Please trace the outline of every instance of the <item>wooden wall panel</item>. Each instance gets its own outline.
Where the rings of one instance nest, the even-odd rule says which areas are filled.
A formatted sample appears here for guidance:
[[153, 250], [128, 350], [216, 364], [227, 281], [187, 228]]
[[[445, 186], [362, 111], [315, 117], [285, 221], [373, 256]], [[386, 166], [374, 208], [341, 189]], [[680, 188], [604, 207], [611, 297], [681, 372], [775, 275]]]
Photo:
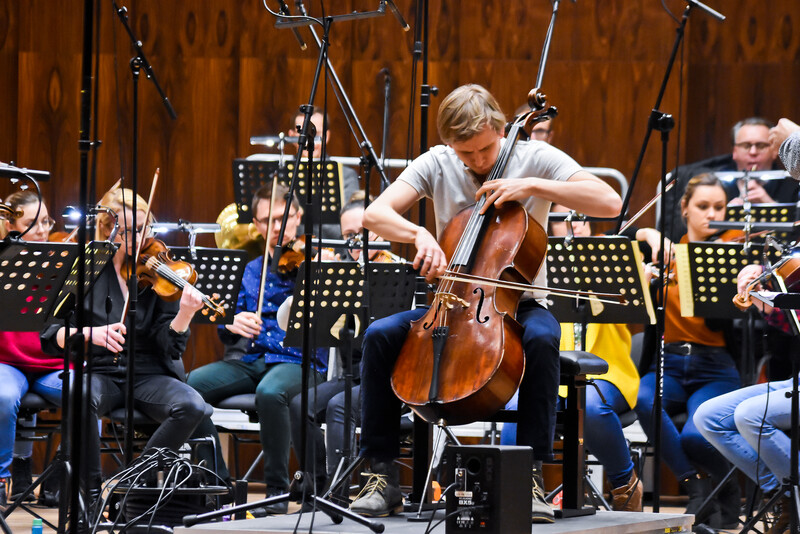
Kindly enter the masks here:
[[[155, 209], [161, 220], [213, 221], [221, 208], [232, 201], [231, 159], [263, 150], [249, 145], [249, 137], [287, 131], [300, 104], [307, 100], [318, 53], [308, 28], [299, 28], [310, 47], [302, 52], [289, 30], [274, 28], [275, 20], [258, 1], [198, 0], [191, 2], [127, 1], [131, 22], [180, 118], [169, 120], [151, 82], [140, 78], [140, 187], [146, 191], [156, 165], [162, 168], [163, 181]], [[630, 177], [674, 40], [676, 24], [657, 2], [610, 0], [603, 2], [561, 2], [543, 86], [551, 104], [559, 107], [555, 143], [585, 165], [614, 167]], [[683, 86], [679, 87], [681, 62], [677, 64], [660, 109], [682, 120], [670, 140], [671, 167], [679, 150], [681, 162], [729, 151], [728, 128], [739, 118], [754, 114], [800, 118], [797, 89], [800, 84], [800, 17], [795, 0], [732, 0], [713, 3], [729, 17], [723, 24], [696, 10], [691, 13], [683, 55]], [[77, 200], [79, 99], [83, 1], [71, 0], [61, 2], [0, 0], [0, 70], [6, 83], [0, 89], [0, 117], [7, 133], [0, 140], [0, 159], [53, 171], [53, 181], [43, 187], [54, 214]], [[441, 99], [460, 83], [479, 82], [493, 91], [509, 116], [534, 85], [550, 13], [549, 1], [489, 3], [477, 0], [442, 0], [430, 3], [429, 83], [441, 91], [432, 99], [427, 133], [430, 145], [438, 142], [434, 119]], [[391, 16], [336, 23], [331, 33], [330, 58], [377, 153], [381, 151], [383, 87], [381, 69], [388, 68], [392, 77], [390, 157], [406, 155], [411, 94], [419, 105], [419, 87], [411, 88], [414, 32], [402, 32], [396, 20]], [[109, 5], [101, 1], [100, 77], [97, 124], [102, 145], [98, 150], [98, 191], [103, 192], [121, 173], [130, 178], [133, 100], [129, 65], [131, 46]], [[333, 94], [329, 91], [332, 154], [360, 155]], [[658, 136], [653, 137], [634, 196], [633, 208], [643, 204], [654, 192], [660, 166]], [[325, 4], [331, 10], [375, 9], [375, 0], [351, 0]], [[416, 28], [416, 1], [396, 2], [406, 19]], [[418, 153], [420, 112], [415, 108], [412, 154]], [[665, 0], [674, 14], [680, 16], [685, 3], [680, 0]], [[202, 346], [216, 347], [213, 329], [205, 329]], [[313, 2], [312, 14], [318, 15], [319, 3]], [[322, 85], [315, 103], [323, 103]]]

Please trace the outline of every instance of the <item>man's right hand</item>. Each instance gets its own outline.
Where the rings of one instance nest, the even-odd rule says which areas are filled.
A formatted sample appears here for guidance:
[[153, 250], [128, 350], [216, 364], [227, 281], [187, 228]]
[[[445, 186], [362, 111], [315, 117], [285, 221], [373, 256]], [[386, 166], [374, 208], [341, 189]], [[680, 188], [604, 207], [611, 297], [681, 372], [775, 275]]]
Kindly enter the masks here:
[[260, 334], [262, 322], [260, 317], [253, 312], [243, 311], [235, 315], [233, 323], [224, 326], [232, 333], [251, 339]]

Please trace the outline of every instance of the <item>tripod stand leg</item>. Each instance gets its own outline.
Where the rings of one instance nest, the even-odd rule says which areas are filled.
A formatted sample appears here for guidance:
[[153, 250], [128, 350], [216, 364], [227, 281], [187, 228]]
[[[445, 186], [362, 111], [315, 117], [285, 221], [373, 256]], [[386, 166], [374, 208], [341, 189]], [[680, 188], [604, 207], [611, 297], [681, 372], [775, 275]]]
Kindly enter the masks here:
[[348, 466], [344, 471], [339, 474], [341, 467], [346, 460], [344, 456], [340, 461], [340, 464], [332, 482], [328, 490], [323, 497], [326, 499], [330, 498], [331, 496], [345, 481], [349, 481], [352, 474], [363, 462], [365, 458], [359, 454]]

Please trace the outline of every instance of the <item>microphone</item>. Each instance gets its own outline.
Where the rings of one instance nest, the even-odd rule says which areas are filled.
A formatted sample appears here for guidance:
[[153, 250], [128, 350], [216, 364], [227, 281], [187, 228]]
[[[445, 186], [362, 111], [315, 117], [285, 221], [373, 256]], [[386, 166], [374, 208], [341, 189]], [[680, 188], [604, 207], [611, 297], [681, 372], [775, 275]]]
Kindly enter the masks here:
[[[301, 50], [307, 50], [307, 45], [296, 27], [293, 27], [292, 30], [300, 46]], [[280, 6], [280, 13], [287, 16], [291, 16], [288, 6], [284, 0], [279, 0]]]
[[388, 6], [391, 11], [400, 24], [404, 31], [409, 31], [410, 27], [403, 17], [393, 0], [385, 0], [384, 4]]
[[[250, 137], [250, 145], [261, 145], [269, 147], [274, 147], [284, 143], [299, 144], [299, 136], [287, 136], [282, 133], [276, 136], [254, 136]], [[322, 139], [319, 135], [314, 138], [315, 145], [321, 143]]]

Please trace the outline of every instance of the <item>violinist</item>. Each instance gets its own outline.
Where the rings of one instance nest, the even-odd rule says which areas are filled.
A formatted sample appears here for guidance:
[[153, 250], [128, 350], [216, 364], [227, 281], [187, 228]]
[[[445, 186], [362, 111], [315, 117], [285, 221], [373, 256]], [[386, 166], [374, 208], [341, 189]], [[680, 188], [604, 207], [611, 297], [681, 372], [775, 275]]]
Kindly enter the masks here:
[[[61, 405], [63, 358], [45, 354], [42, 350], [38, 332], [0, 332], [0, 389], [0, 505], [7, 505], [6, 490], [8, 477], [11, 477], [11, 499], [16, 500], [32, 482], [31, 467], [32, 442], [15, 443], [15, 429], [18, 422], [17, 417], [20, 401], [27, 391], [33, 391], [55, 405]], [[6, 234], [21, 235], [21, 240], [33, 242], [45, 241], [55, 222], [50, 216], [44, 203], [40, 204], [38, 196], [29, 190], [15, 192], [5, 199], [5, 204], [16, 213], [2, 222]]]
[[[770, 501], [781, 488], [783, 481], [790, 479], [791, 473], [790, 451], [792, 446], [789, 431], [797, 421], [792, 421], [791, 407], [792, 377], [787, 379], [751, 385], [711, 399], [703, 403], [694, 414], [694, 422], [701, 433], [711, 444], [760, 488], [766, 502]], [[761, 290], [761, 285], [758, 280], [762, 273], [762, 265], [749, 265], [740, 271], [737, 279], [739, 293], [747, 293], [750, 289]], [[779, 510], [776, 521], [768, 532], [774, 534], [788, 531], [793, 507], [789, 495], [782, 495], [777, 504]], [[789, 325], [784, 312], [753, 299], [753, 304], [766, 315], [767, 321]], [[796, 353], [797, 340], [794, 336]]]
[[[289, 401], [301, 391], [302, 373], [302, 353], [301, 349], [283, 346], [285, 332], [278, 327], [277, 314], [279, 307], [293, 293], [297, 272], [273, 272], [268, 268], [263, 291], [263, 305], [261, 311], [257, 313], [260, 287], [260, 275], [265, 257], [259, 257], [247, 264], [243, 276], [233, 323], [219, 327], [219, 335], [225, 346], [223, 360], [203, 366], [191, 372], [188, 383], [198, 391], [206, 401], [213, 405], [224, 399], [238, 394], [255, 393], [257, 411], [260, 424], [260, 439], [264, 453], [264, 472], [267, 498], [285, 493], [289, 486], [290, 426]], [[288, 187], [276, 182], [274, 193], [271, 185], [260, 188], [254, 195], [252, 202], [253, 223], [269, 244], [267, 261], [271, 261], [285, 210], [290, 210], [283, 245], [295, 240], [303, 212], [295, 198], [287, 202]], [[310, 384], [324, 382], [327, 365], [327, 349], [318, 349], [315, 356]], [[254, 515], [288, 512], [288, 503], [284, 502], [252, 511]], [[218, 474], [225, 479], [230, 477], [221, 456], [221, 448], [217, 447]], [[197, 432], [204, 434], [210, 433], [218, 440], [213, 424], [205, 420]]]
[[[692, 418], [698, 407], [707, 400], [740, 387], [740, 377], [732, 356], [734, 344], [730, 320], [716, 320], [681, 316], [678, 274], [674, 274], [668, 283], [665, 308], [663, 402], [661, 417], [663, 459], [690, 496], [686, 514], [695, 514], [711, 491], [708, 478], [701, 478], [701, 473], [707, 473], [715, 485], [723, 480], [730, 468], [729, 464], [699, 432]], [[689, 180], [680, 204], [687, 231], [681, 242], [713, 241], [718, 234], [708, 223], [723, 220], [727, 203], [725, 191], [719, 180], [711, 174], [702, 174]], [[635, 411], [646, 434], [652, 440], [654, 423], [655, 363], [646, 357], [655, 353], [655, 337], [649, 328], [645, 334], [643, 358], [640, 368], [644, 373], [641, 379]], [[711, 505], [705, 508], [705, 513], [695, 518], [696, 524], [705, 523], [715, 528], [733, 528], [739, 521], [740, 489], [735, 478], [729, 478]], [[688, 420], [679, 433], [670, 416], [688, 411]]]
[[769, 140], [772, 145], [773, 149], [777, 150], [782, 161], [787, 170], [795, 180], [800, 180], [800, 125], [786, 118], [781, 118], [777, 125], [770, 130]]
[[[308, 429], [308, 458], [315, 458], [316, 489], [319, 494], [334, 474], [342, 456], [342, 446], [345, 427], [345, 399], [344, 391], [346, 384], [343, 377], [337, 377], [319, 385], [309, 400]], [[364, 211], [364, 192], [360, 190], [353, 194], [341, 210], [340, 219], [342, 238], [348, 240], [361, 235], [363, 230], [361, 223]], [[301, 407], [302, 399], [299, 393], [292, 401], [290, 407], [292, 426], [293, 444], [300, 444], [300, 430], [303, 419]], [[353, 422], [357, 425], [360, 421], [360, 384], [357, 376], [351, 390], [351, 431], [355, 430]], [[394, 261], [394, 254], [384, 250], [371, 251], [371, 261], [385, 263]], [[361, 352], [360, 348], [354, 348], [352, 356], [352, 364], [355, 373], [360, 362]], [[358, 260], [362, 252], [361, 247], [347, 250], [351, 260]], [[325, 420], [326, 430], [324, 437], [320, 427], [311, 421]], [[378, 239], [375, 235], [369, 239]], [[352, 435], [349, 443], [353, 443]]]
[[[417, 250], [412, 265], [431, 281], [444, 274], [449, 260], [434, 236], [428, 230], [409, 221], [402, 215], [423, 197], [432, 198], [438, 235], [459, 211], [475, 204], [480, 197], [486, 194], [487, 206], [516, 201], [545, 229], [550, 203], [555, 202], [592, 216], [611, 217], [619, 213], [621, 200], [611, 187], [583, 169], [568, 155], [542, 141], [519, 141], [505, 170], [505, 178], [484, 183], [506, 141], [503, 137], [505, 118], [495, 98], [480, 85], [465, 85], [456, 89], [443, 100], [438, 112], [437, 124], [440, 137], [446, 144], [435, 147], [415, 160], [400, 176], [365, 212], [363, 225], [388, 240], [414, 244]], [[373, 322], [365, 333], [362, 349], [362, 454], [371, 462], [372, 474], [361, 495], [351, 506], [352, 511], [370, 516], [385, 516], [403, 507], [397, 470], [393, 463], [399, 452], [399, 424], [400, 404], [390, 385], [393, 368], [410, 328], [410, 321], [421, 317], [426, 311], [424, 307]], [[544, 294], [530, 294], [520, 302], [516, 318], [521, 325], [526, 365], [519, 391], [519, 428], [517, 444], [532, 446], [534, 462], [531, 516], [533, 522], [554, 522], [554, 513], [545, 501], [541, 470], [542, 461], [552, 461], [559, 371], [559, 324], [539, 301]], [[536, 281], [539, 286], [546, 285], [545, 269], [540, 269]], [[469, 357], [470, 347], [463, 347], [465, 357]]]
[[[128, 293], [128, 278], [133, 267], [129, 256], [136, 236], [137, 242], [148, 236], [150, 220], [145, 221], [148, 206], [146, 201], [128, 189], [116, 188], [108, 192], [99, 203], [118, 214], [120, 230], [113, 239], [119, 248], [97, 277], [85, 299], [86, 316], [90, 325], [81, 332], [84, 342], [89, 344], [87, 357], [92, 369], [89, 397], [89, 412], [85, 418], [86, 440], [84, 464], [87, 472], [81, 477], [92, 503], [99, 498], [102, 478], [99, 434], [95, 431], [98, 417], [124, 405], [127, 391], [128, 333], [131, 328], [136, 328], [135, 374], [133, 388], [135, 408], [160, 424], [147, 443], [146, 448], [170, 448], [176, 452], [190, 436], [205, 414], [206, 405], [198, 393], [184, 382], [182, 357], [189, 335], [189, 325], [194, 315], [203, 305], [200, 295], [192, 286], [185, 287], [179, 301], [168, 302], [158, 297], [150, 287], [139, 288], [137, 296], [136, 323], [132, 324], [129, 316], [122, 317]], [[50, 354], [61, 354], [68, 337], [64, 327], [59, 324], [50, 324], [41, 334], [42, 348]], [[97, 215], [96, 239], [108, 241], [116, 223], [110, 214], [104, 212]], [[132, 230], [133, 209], [137, 210], [137, 230]], [[75, 335], [77, 329], [71, 329], [70, 335]]]

